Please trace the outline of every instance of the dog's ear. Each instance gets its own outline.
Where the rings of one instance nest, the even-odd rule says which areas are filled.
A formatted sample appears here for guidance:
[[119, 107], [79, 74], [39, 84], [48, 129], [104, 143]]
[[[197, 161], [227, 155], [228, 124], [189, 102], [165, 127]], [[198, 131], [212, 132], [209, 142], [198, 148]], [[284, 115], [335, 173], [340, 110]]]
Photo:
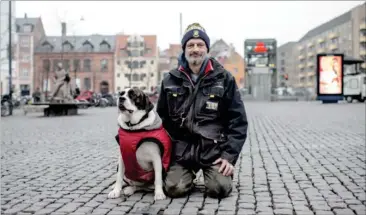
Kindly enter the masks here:
[[152, 110], [154, 107], [149, 98], [146, 94], [142, 92], [139, 92], [135, 94], [135, 99], [134, 103], [138, 110], [144, 110], [148, 112]]

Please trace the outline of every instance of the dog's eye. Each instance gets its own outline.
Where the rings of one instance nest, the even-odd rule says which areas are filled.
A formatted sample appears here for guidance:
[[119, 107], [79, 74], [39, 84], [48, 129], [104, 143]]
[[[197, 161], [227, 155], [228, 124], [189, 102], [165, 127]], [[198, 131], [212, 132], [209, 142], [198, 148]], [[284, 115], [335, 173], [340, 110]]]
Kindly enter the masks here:
[[125, 91], [122, 91], [118, 94], [121, 96], [123, 96], [125, 93]]

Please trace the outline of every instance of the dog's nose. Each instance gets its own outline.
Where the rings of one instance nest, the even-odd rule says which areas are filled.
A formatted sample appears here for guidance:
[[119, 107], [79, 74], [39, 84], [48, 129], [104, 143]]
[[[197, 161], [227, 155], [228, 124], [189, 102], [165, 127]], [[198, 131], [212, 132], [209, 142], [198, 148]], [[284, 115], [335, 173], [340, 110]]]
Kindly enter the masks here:
[[127, 99], [125, 97], [119, 97], [119, 102], [123, 102]]

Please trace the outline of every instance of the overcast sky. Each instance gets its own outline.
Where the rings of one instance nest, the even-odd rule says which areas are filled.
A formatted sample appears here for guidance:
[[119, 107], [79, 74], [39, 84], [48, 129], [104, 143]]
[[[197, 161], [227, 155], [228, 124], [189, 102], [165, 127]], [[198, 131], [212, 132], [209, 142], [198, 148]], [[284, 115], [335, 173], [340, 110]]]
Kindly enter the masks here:
[[[37, 17], [41, 16], [47, 35], [51, 36], [60, 35], [60, 22], [65, 20], [68, 24], [68, 34], [80, 34], [84, 35], [96, 33], [110, 35], [122, 32], [126, 34], [152, 34], [157, 35], [158, 45], [161, 49], [167, 48], [170, 43], [180, 43], [180, 28], [179, 13], [183, 13], [183, 32], [187, 25], [193, 22], [199, 22], [206, 30], [212, 41], [222, 38], [228, 43], [233, 43], [238, 52], [243, 55], [244, 39], [261, 38], [276, 38], [279, 45], [289, 42], [298, 40], [309, 30], [341, 14], [362, 3], [364, 1], [276, 1], [262, 1], [258, 2], [242, 1], [204, 1], [200, 2], [166, 1], [156, 2], [150, 1], [146, 2], [140, 1], [131, 2], [123, 1], [36, 1], [16, 1], [16, 17], [24, 17], [25, 12], [30, 17]], [[80, 17], [84, 17], [84, 21], [80, 22]]]

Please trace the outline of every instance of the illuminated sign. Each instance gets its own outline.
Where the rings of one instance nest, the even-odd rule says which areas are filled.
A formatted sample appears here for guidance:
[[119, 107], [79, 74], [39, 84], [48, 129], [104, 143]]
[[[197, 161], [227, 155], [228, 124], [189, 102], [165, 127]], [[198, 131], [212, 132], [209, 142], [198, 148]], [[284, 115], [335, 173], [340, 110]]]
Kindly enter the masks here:
[[343, 73], [343, 64], [344, 54], [317, 54], [317, 92], [318, 96], [343, 96], [343, 83], [344, 85], [343, 78], [344, 74]]

